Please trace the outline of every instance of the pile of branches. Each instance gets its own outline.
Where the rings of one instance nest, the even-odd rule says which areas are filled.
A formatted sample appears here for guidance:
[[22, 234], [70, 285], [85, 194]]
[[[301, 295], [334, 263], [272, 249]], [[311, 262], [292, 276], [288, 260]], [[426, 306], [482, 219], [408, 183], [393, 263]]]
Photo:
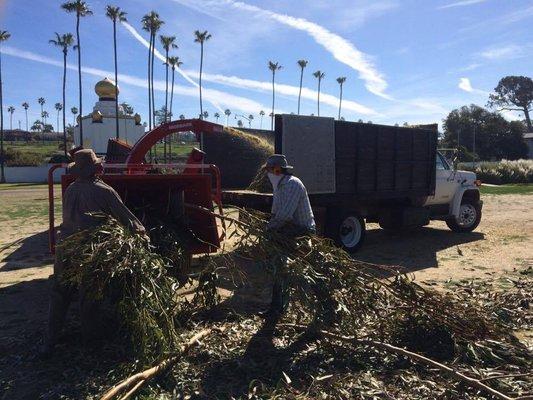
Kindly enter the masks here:
[[[143, 351], [143, 363], [151, 367], [122, 381], [106, 392], [102, 399], [127, 398], [139, 394], [152, 398], [161, 395], [194, 398], [337, 398], [518, 399], [526, 399], [533, 392], [531, 351], [518, 341], [509, 328], [481, 303], [449, 293], [443, 293], [421, 287], [408, 277], [392, 269], [355, 260], [328, 240], [314, 236], [296, 237], [290, 230], [266, 232], [265, 215], [240, 210], [240, 220], [221, 216], [236, 244], [233, 250], [225, 250], [213, 257], [202, 257], [200, 284], [190, 284], [194, 296], [190, 302], [176, 295], [177, 281], [164, 272], [167, 260], [153, 250], [145, 239], [132, 236], [112, 220], [89, 235], [87, 240], [73, 238], [80, 260], [72, 270], [70, 281], [87, 283], [101, 292], [117, 279], [126, 287], [120, 308], [128, 330], [133, 328], [135, 341], [151, 351]], [[280, 320], [262, 320], [259, 316], [241, 315], [227, 311], [221, 314], [216, 288], [217, 271], [223, 268], [237, 271], [237, 263], [263, 263], [267, 269], [281, 257], [287, 260], [286, 272], [291, 298], [289, 309]], [[156, 385], [148, 385], [157, 376]]]

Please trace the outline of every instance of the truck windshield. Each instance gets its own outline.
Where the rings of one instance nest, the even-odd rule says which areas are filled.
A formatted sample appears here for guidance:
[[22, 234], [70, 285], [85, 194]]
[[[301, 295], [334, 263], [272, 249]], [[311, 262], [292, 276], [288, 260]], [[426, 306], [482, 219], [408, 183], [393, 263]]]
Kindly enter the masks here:
[[439, 170], [449, 170], [450, 168], [447, 162], [443, 156], [439, 153], [437, 153], [436, 162], [436, 169]]

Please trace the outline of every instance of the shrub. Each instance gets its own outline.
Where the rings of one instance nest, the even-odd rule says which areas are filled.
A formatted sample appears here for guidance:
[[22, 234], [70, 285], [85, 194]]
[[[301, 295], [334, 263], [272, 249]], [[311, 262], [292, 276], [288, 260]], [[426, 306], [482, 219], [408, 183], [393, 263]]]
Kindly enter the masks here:
[[533, 183], [533, 160], [525, 160], [521, 159], [516, 161], [503, 160], [499, 162], [479, 162], [474, 168], [471, 163], [465, 164], [460, 164], [460, 168], [463, 169], [475, 172], [478, 179], [485, 183], [496, 184], [520, 183], [522, 184]]
[[43, 155], [35, 152], [23, 152], [18, 150], [7, 148], [5, 151], [5, 162], [6, 166], [14, 166], [12, 167], [21, 166], [37, 166], [43, 163]]

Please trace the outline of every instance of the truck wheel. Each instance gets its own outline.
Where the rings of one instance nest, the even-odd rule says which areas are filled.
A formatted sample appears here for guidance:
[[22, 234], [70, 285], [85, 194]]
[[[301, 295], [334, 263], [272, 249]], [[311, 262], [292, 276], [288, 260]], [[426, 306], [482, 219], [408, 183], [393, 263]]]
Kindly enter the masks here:
[[331, 217], [328, 224], [327, 234], [340, 246], [349, 253], [353, 253], [360, 248], [364, 240], [366, 231], [365, 222], [363, 218], [356, 212], [347, 212], [345, 213], [336, 213], [336, 215]]
[[470, 232], [474, 230], [480, 223], [482, 214], [480, 206], [469, 200], [466, 200], [461, 204], [458, 217], [453, 216], [447, 219], [446, 222], [447, 226], [454, 232]]

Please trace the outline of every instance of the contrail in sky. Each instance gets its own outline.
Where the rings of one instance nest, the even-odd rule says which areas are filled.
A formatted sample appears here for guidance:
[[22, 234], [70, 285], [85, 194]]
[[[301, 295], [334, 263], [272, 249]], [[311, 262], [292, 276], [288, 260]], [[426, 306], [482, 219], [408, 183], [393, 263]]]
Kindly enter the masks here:
[[190, 0], [173, 0], [179, 3], [193, 8], [202, 12], [201, 4], [205, 4], [208, 8], [211, 6], [230, 6], [236, 9], [252, 13], [256, 16], [270, 19], [290, 27], [304, 32], [309, 35], [338, 61], [347, 65], [353, 69], [359, 72], [359, 77], [365, 81], [365, 87], [372, 93], [381, 97], [391, 100], [391, 96], [385, 93], [387, 87], [387, 83], [384, 78], [383, 74], [378, 71], [368, 55], [362, 52], [346, 39], [330, 31], [322, 26], [302, 18], [298, 18], [283, 14], [278, 13], [239, 1], [229, 0], [206, 0], [200, 4], [195, 0], [193, 4]]
[[[226, 76], [218, 74], [214, 74], [204, 73], [202, 76], [205, 81], [222, 84], [238, 88], [265, 91], [271, 91], [271, 82], [258, 81], [231, 76]], [[365, 106], [350, 100], [343, 100], [343, 108], [355, 112], [366, 115], [372, 115], [377, 114], [375, 111]], [[283, 95], [298, 96], [299, 87], [295, 86], [280, 84], [276, 84], [276, 92]], [[127, 23], [122, 23], [131, 35], [148, 49], [149, 43], [141, 36], [137, 30]], [[333, 95], [329, 95], [325, 93], [321, 93], [321, 101], [333, 107], [338, 107], [339, 99]], [[307, 88], [302, 88], [302, 98], [315, 101], [317, 97], [317, 92]], [[197, 87], [199, 85], [189, 77], [195, 72], [191, 71], [187, 71], [177, 68], [178, 72], [189, 82]], [[164, 62], [165, 57], [156, 49], [154, 54]]]
[[[222, 101], [226, 106], [242, 111], [255, 113], [257, 110], [266, 109], [263, 105], [253, 100], [212, 89], [204, 89], [205, 96], [208, 101], [213, 102], [217, 99]], [[63, 62], [46, 57], [39, 54], [23, 50], [9, 46], [2, 46], [2, 54], [63, 68]], [[118, 74], [119, 82], [129, 85], [138, 87], [147, 88], [147, 84], [146, 79], [124, 74]], [[113, 76], [113, 72], [90, 67], [82, 67], [82, 72], [99, 77]], [[175, 93], [186, 96], [197, 97], [198, 93], [195, 87], [185, 87], [181, 85], [175, 85]], [[165, 82], [159, 80], [154, 82], [154, 89], [161, 91], [165, 91]], [[77, 71], [77, 66], [72, 64], [67, 64], [67, 69]]]

